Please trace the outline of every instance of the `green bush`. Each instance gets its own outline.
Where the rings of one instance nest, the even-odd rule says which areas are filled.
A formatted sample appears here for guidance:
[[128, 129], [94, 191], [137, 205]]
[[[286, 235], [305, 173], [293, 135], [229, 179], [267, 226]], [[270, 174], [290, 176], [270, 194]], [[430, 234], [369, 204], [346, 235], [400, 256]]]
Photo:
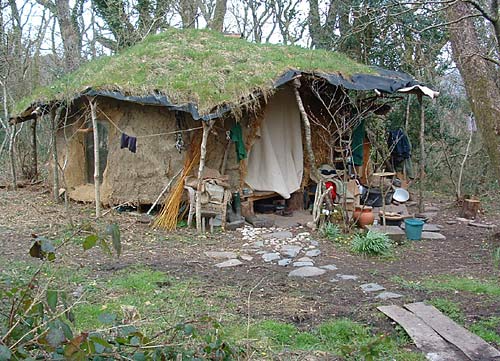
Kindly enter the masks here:
[[323, 236], [328, 239], [334, 241], [338, 239], [341, 235], [341, 232], [339, 228], [336, 224], [329, 222], [327, 222], [322, 225], [320, 232], [321, 231], [322, 236]]
[[369, 255], [386, 255], [390, 253], [392, 244], [389, 238], [384, 234], [372, 231], [368, 231], [367, 233], [363, 234], [358, 234], [353, 238], [351, 247], [354, 252]]

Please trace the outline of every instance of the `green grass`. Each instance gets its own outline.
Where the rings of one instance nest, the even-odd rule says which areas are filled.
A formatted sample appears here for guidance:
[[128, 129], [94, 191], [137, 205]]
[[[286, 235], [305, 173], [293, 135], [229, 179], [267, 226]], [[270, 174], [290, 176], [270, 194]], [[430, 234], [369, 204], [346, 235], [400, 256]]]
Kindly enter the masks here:
[[483, 279], [481, 280], [473, 278], [452, 276], [442, 276], [440, 277], [427, 279], [422, 281], [422, 286], [430, 290], [459, 291], [467, 292], [475, 294], [494, 296], [500, 296], [500, 284], [497, 280]]
[[427, 302], [435, 307], [444, 314], [456, 322], [463, 325], [465, 321], [465, 317], [458, 304], [452, 301], [442, 298], [433, 298]]
[[217, 32], [208, 30], [176, 29], [170, 28], [159, 34], [150, 36], [140, 43], [123, 51], [115, 56], [104, 56], [85, 64], [74, 72], [65, 76], [50, 86], [35, 90], [31, 96], [17, 104], [15, 111], [20, 112], [34, 101], [71, 98], [86, 88], [120, 90], [125, 93], [135, 95], [150, 94], [158, 90], [168, 95], [173, 102], [180, 103], [192, 101], [198, 104], [201, 113], [205, 113], [215, 106], [227, 102], [236, 102], [256, 89], [270, 89], [273, 81], [288, 69], [293, 68], [308, 71], [321, 71], [333, 73], [340, 73], [346, 76], [356, 73], [374, 73], [373, 69], [355, 62], [343, 54], [322, 50], [312, 50], [299, 47], [268, 44], [255, 44], [242, 39], [228, 38]]
[[247, 338], [253, 341], [254, 347], [260, 350], [271, 350], [275, 352], [281, 352], [285, 349], [299, 351], [321, 351], [350, 360], [368, 360], [371, 355], [376, 359], [399, 360], [424, 360], [422, 355], [404, 350], [407, 341], [397, 337], [374, 335], [368, 326], [346, 319], [335, 319], [321, 324], [310, 330], [302, 331], [292, 324], [271, 320], [260, 321], [251, 325], [248, 331], [248, 335], [245, 327], [230, 327], [225, 330], [229, 339], [234, 343]]
[[470, 331], [474, 332], [474, 333], [488, 342], [493, 343], [500, 347], [500, 317], [496, 316], [480, 320], [476, 322], [469, 327]]

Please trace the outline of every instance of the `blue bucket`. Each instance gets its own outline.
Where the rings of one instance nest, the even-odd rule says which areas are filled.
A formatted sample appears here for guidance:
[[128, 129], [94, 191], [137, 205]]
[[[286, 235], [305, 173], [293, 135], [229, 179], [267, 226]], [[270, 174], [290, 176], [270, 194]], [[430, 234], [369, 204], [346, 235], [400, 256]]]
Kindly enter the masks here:
[[415, 241], [421, 240], [424, 221], [423, 221], [419, 219], [405, 219], [405, 230], [406, 236], [408, 240], [417, 240]]

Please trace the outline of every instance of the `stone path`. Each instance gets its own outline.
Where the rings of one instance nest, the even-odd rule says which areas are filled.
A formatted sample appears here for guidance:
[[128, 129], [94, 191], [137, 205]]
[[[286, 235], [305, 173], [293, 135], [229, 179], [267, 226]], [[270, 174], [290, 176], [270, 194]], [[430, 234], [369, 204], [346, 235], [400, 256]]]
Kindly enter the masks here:
[[[311, 234], [302, 227], [293, 228], [294, 234], [291, 230], [276, 227], [266, 228], [255, 228], [247, 226], [238, 230], [245, 242], [240, 252], [216, 251], [205, 252], [206, 256], [219, 262], [214, 265], [218, 268], [238, 267], [248, 262], [262, 262], [270, 264], [274, 264], [278, 267], [289, 267], [288, 277], [301, 278], [318, 277], [333, 271], [339, 271], [335, 264], [320, 264], [321, 254], [319, 242], [311, 238]], [[363, 292], [377, 299], [386, 300], [403, 297], [403, 295], [387, 291], [384, 286], [374, 283], [369, 283], [358, 286], [358, 275], [336, 273], [329, 282], [346, 282], [360, 288]]]

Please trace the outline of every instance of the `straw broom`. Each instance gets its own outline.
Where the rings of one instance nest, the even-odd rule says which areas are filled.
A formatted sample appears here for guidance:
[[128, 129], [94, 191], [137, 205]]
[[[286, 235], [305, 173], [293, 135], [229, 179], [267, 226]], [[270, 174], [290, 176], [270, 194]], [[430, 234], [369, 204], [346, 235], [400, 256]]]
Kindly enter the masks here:
[[161, 211], [155, 220], [153, 225], [154, 227], [163, 228], [167, 230], [175, 230], [177, 226], [180, 207], [184, 190], [184, 183], [186, 178], [190, 173], [195, 165], [199, 163], [201, 152], [200, 146], [201, 142], [201, 133], [197, 132], [192, 139], [190, 146], [190, 150], [186, 155], [184, 162], [183, 170], [177, 182], [168, 196]]

